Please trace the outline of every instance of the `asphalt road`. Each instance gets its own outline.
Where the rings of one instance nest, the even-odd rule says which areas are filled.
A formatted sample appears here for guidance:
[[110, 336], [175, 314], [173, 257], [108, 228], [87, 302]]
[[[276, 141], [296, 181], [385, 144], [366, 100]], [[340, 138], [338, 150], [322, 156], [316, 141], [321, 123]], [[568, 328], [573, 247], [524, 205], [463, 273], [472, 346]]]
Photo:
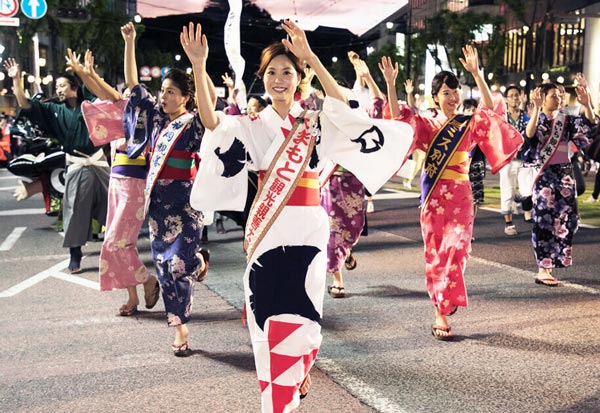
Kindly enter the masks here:
[[[369, 235], [361, 239], [356, 249], [357, 269], [346, 274], [347, 299], [333, 299], [326, 295], [324, 304], [323, 343], [313, 375], [313, 387], [297, 412], [600, 412], [600, 287], [598, 245], [600, 230], [583, 228], [576, 234], [573, 267], [555, 271], [562, 282], [557, 289], [533, 284], [535, 266], [527, 223], [517, 221], [518, 237], [505, 237], [499, 213], [482, 209], [477, 216], [472, 256], [466, 272], [469, 308], [460, 310], [451, 319], [456, 339], [450, 343], [435, 341], [430, 332], [434, 314], [424, 286], [423, 249], [418, 222], [417, 200], [386, 189], [375, 196], [376, 213], [369, 215]], [[101, 244], [91, 242], [84, 248], [83, 273], [72, 277], [66, 270], [68, 254], [51, 218], [43, 216], [41, 196], [18, 203], [10, 196], [17, 179], [0, 170], [0, 412], [259, 412], [259, 392], [247, 330], [240, 321], [243, 298], [241, 279], [244, 266], [241, 229], [226, 221], [227, 234], [210, 233], [211, 267], [206, 282], [196, 285], [193, 320], [190, 324], [192, 357], [181, 359], [173, 357], [169, 347], [173, 333], [166, 325], [162, 303], [131, 318], [117, 316], [118, 307], [124, 302], [125, 292], [98, 292], [97, 260]], [[152, 268], [147, 232], [143, 231], [138, 245], [145, 263]]]

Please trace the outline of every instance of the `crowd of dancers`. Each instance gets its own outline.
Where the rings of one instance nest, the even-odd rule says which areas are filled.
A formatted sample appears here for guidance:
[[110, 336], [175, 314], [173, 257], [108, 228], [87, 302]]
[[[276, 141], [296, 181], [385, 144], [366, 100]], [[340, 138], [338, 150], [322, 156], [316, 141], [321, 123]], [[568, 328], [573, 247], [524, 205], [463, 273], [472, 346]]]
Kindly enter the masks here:
[[[414, 106], [412, 82], [406, 81], [407, 103], [398, 101], [396, 80], [399, 66], [386, 56], [378, 65], [388, 88], [385, 95], [377, 86], [365, 62], [354, 52], [348, 53], [358, 78], [354, 92], [339, 85], [310, 48], [304, 31], [288, 19], [281, 24], [288, 37], [264, 48], [257, 73], [270, 100], [255, 98], [244, 111], [232, 98], [222, 111], [207, 66], [210, 45], [199, 24], [183, 26], [179, 39], [192, 67], [191, 74], [172, 68], [164, 77], [157, 97], [138, 81], [135, 51], [136, 29], [131, 22], [120, 28], [125, 43], [124, 74], [127, 91], [121, 95], [95, 72], [93, 53], [67, 51], [67, 67], [73, 72], [56, 78], [57, 101], [28, 99], [22, 87], [19, 63], [9, 58], [4, 65], [23, 113], [60, 140], [66, 156], [67, 169], [62, 207], [65, 237], [63, 246], [70, 249], [69, 271], [81, 271], [82, 246], [92, 237], [92, 217], [106, 226], [99, 267], [101, 290], [127, 289], [127, 301], [119, 310], [120, 316], [134, 316], [140, 303], [136, 286], [143, 285], [145, 307], [154, 308], [162, 292], [168, 325], [176, 329], [172, 347], [174, 356], [190, 356], [190, 332], [186, 326], [192, 314], [194, 283], [206, 278], [211, 254], [203, 247], [203, 226], [213, 218], [206, 211], [240, 211], [247, 262], [243, 278], [246, 314], [260, 387], [262, 412], [286, 412], [295, 409], [311, 387], [310, 372], [320, 348], [324, 292], [337, 299], [345, 296], [342, 270], [357, 267], [352, 249], [365, 229], [367, 198], [387, 182], [409, 159], [408, 186], [417, 169], [422, 169], [420, 220], [424, 245], [426, 286], [434, 309], [433, 338], [446, 341], [454, 338], [447, 318], [469, 303], [463, 277], [471, 248], [476, 201], [470, 177], [481, 175], [481, 164], [472, 160], [477, 147], [495, 172], [500, 172], [502, 207], [506, 235], [517, 235], [512, 213], [516, 194], [533, 225], [532, 238], [538, 270], [535, 282], [547, 286], [559, 285], [551, 270], [571, 265], [572, 239], [577, 227], [576, 186], [569, 154], [573, 143], [582, 150], [589, 145], [596, 121], [584, 76], [577, 75], [578, 112], [562, 111], [564, 95], [558, 86], [547, 82], [533, 91], [529, 113], [522, 108], [522, 91], [514, 85], [505, 89], [506, 101], [493, 95], [486, 83], [476, 47], [464, 46], [461, 65], [474, 79], [482, 97], [469, 113], [464, 111], [460, 83], [455, 73], [443, 70], [432, 79], [433, 110], [422, 113]], [[156, 275], [151, 274], [137, 254], [137, 237], [147, 218]], [[222, 80], [234, 97], [233, 79], [224, 74]], [[311, 88], [312, 79], [317, 77], [321, 90]], [[333, 282], [327, 286], [326, 273], [332, 273]]]

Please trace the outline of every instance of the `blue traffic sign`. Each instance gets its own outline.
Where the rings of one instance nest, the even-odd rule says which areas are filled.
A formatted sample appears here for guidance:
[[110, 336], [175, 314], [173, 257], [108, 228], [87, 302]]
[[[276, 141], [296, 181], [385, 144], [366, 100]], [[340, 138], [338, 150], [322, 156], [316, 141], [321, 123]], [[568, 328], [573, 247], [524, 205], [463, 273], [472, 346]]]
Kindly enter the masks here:
[[26, 17], [33, 19], [39, 19], [43, 17], [46, 13], [48, 8], [46, 0], [21, 0], [21, 8]]

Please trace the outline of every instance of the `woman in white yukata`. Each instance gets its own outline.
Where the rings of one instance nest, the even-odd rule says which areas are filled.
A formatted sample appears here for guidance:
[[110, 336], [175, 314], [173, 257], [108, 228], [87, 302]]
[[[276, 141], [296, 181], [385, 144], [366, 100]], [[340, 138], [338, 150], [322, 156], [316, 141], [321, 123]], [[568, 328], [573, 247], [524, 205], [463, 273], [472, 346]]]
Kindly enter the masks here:
[[[261, 394], [262, 412], [289, 412], [297, 407], [311, 386], [310, 373], [322, 340], [320, 324], [325, 286], [329, 222], [326, 212], [320, 205], [318, 172], [325, 158], [343, 166], [354, 173], [374, 194], [400, 166], [408, 149], [407, 138], [413, 132], [408, 125], [370, 119], [364, 111], [349, 109], [343, 92], [310, 48], [304, 32], [291, 21], [285, 20], [281, 26], [290, 37], [263, 49], [258, 73], [274, 103], [255, 116], [228, 116], [216, 112], [206, 99], [209, 89], [206, 68], [208, 45], [199, 25], [182, 28], [181, 43], [192, 65], [196, 83], [196, 99], [201, 120], [206, 129], [200, 153], [202, 161], [192, 192], [191, 205], [200, 210], [240, 209], [244, 206], [248, 167], [259, 171], [260, 185], [246, 225], [245, 242], [248, 264], [244, 277], [245, 303]], [[323, 112], [306, 111], [294, 102], [294, 95], [303, 77], [305, 63], [314, 70], [326, 94]]]

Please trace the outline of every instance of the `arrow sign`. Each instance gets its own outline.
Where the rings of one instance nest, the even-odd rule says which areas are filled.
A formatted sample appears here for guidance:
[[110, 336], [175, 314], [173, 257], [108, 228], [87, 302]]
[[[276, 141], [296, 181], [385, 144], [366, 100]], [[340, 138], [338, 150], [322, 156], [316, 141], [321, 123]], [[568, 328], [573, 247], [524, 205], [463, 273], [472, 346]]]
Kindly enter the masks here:
[[46, 13], [48, 8], [46, 0], [21, 0], [21, 8], [23, 12], [28, 18], [33, 19], [39, 19], [43, 17]]
[[17, 0], [0, 0], [0, 17], [13, 17], [17, 13], [19, 8]]

